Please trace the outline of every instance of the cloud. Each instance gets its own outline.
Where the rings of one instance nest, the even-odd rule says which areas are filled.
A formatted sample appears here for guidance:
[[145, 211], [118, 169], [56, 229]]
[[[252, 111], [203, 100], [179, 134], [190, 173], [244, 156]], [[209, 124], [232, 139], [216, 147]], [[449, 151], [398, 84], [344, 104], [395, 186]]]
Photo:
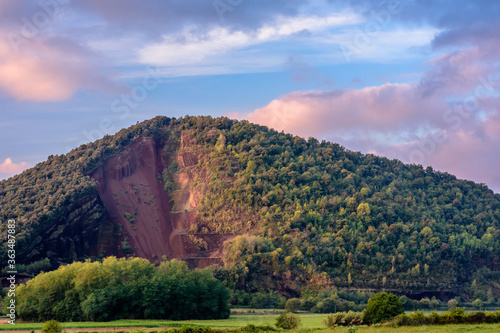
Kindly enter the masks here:
[[121, 91], [119, 86], [102, 73], [100, 60], [97, 55], [69, 39], [56, 37], [48, 38], [37, 38], [23, 44], [16, 53], [6, 34], [0, 34], [0, 90], [18, 99], [36, 102], [57, 101], [69, 99], [80, 89], [87, 89], [105, 91]]
[[444, 122], [434, 110], [447, 110], [447, 103], [437, 98], [422, 99], [415, 92], [415, 88], [407, 84], [385, 84], [377, 87], [369, 87], [358, 90], [341, 90], [296, 92], [288, 94], [271, 102], [265, 107], [246, 115], [246, 119], [259, 123], [263, 123], [275, 128], [289, 131], [303, 135], [327, 136], [333, 133], [348, 135], [355, 132], [358, 138], [377, 140], [386, 140], [385, 136], [400, 133], [394, 139], [399, 141], [405, 139], [406, 133], [417, 131], [423, 126], [428, 124], [435, 128]]
[[203, 65], [220, 63], [220, 57], [232, 52], [254, 46], [283, 39], [304, 31], [315, 31], [346, 24], [351, 24], [358, 21], [357, 16], [346, 12], [325, 17], [311, 16], [303, 16], [291, 18], [280, 18], [253, 31], [247, 31], [239, 30], [235, 31], [222, 27], [218, 27], [208, 30], [204, 33], [200, 33], [195, 27], [190, 27], [177, 34], [168, 34], [163, 37], [163, 41], [145, 46], [139, 52], [139, 59], [142, 63], [166, 66]]
[[211, 30], [215, 27], [223, 27], [229, 30], [254, 30], [277, 16], [296, 16], [304, 6], [308, 5], [309, 1], [297, 0], [276, 0], [272, 1], [264, 0], [219, 1], [193, 0], [187, 1], [181, 0], [150, 1], [146, 2], [135, 0], [73, 0], [72, 2], [77, 10], [82, 10], [102, 18], [106, 22], [119, 31], [139, 31], [147, 38], [155, 39], [163, 35], [183, 31], [186, 27], [195, 25], [199, 27], [199, 31]]
[[110, 73], [104, 70], [107, 64], [103, 56], [91, 50], [77, 33], [74, 37], [69, 33], [58, 31], [58, 24], [64, 21], [72, 4], [66, 0], [22, 1], [4, 0], [0, 5], [0, 92], [17, 99], [36, 102], [59, 101], [69, 99], [79, 90], [96, 90], [108, 92], [114, 92], [125, 91], [124, 87], [117, 84], [111, 79]]
[[0, 165], [0, 173], [15, 174], [19, 173], [25, 170], [31, 166], [26, 162], [14, 163], [13, 163], [11, 158], [6, 158], [4, 162]]

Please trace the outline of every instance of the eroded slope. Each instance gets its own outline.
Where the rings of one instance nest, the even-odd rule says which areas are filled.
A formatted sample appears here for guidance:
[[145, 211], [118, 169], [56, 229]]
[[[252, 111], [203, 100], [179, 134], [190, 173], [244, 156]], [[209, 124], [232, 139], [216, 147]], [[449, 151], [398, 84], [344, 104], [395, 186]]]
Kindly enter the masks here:
[[[91, 177], [97, 180], [99, 184], [98, 191], [101, 198], [106, 205], [115, 228], [119, 240], [116, 246], [117, 255], [131, 254], [154, 261], [165, 256], [170, 259], [175, 258], [185, 260], [192, 267], [203, 267], [216, 263], [220, 263], [221, 247], [227, 236], [206, 231], [202, 233], [193, 231], [201, 230], [197, 213], [197, 207], [203, 194], [203, 183], [195, 184], [195, 179], [200, 179], [202, 171], [198, 166], [199, 154], [194, 147], [188, 152], [177, 152], [177, 149], [167, 150], [152, 138], [138, 140], [122, 151], [108, 160], [101, 166], [91, 173]], [[162, 178], [172, 164], [177, 167], [169, 175], [173, 181], [171, 190], [165, 190]], [[182, 141], [181, 148], [186, 148]]]

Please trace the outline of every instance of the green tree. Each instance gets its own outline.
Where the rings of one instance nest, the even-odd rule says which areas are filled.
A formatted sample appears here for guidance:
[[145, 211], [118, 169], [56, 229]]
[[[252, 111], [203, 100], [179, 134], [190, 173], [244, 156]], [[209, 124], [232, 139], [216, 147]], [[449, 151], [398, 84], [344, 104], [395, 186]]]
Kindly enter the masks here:
[[50, 318], [67, 321], [81, 321], [85, 320], [102, 321], [126, 318], [167, 319], [221, 319], [229, 317], [229, 292], [209, 269], [189, 270], [185, 262], [176, 261], [162, 262], [157, 268], [146, 259], [137, 258], [121, 259], [110, 257], [100, 262], [77, 262], [54, 271], [40, 274], [17, 289], [18, 314], [21, 319], [35, 321], [46, 320]]
[[403, 307], [399, 297], [393, 294], [384, 292], [375, 294], [369, 299], [364, 318], [367, 323], [373, 324], [390, 320], [400, 314], [404, 313]]
[[481, 310], [482, 310], [482, 308], [484, 304], [484, 303], [481, 299], [477, 299], [473, 301], [472, 304], [476, 309]]
[[454, 310], [457, 306], [458, 305], [458, 301], [454, 299], [450, 299], [447, 303], [448, 307], [450, 310]]
[[296, 312], [299, 308], [301, 304], [301, 303], [300, 299], [296, 298], [291, 298], [286, 301], [285, 306], [286, 311], [291, 312]]
[[370, 207], [368, 203], [360, 203], [357, 208], [357, 212], [358, 216], [365, 216], [370, 215], [371, 212]]
[[298, 328], [300, 325], [300, 319], [298, 315], [288, 312], [283, 312], [276, 320], [275, 326], [286, 330]]
[[59, 322], [55, 320], [51, 320], [44, 323], [44, 324], [42, 328], [42, 333], [60, 333], [62, 332], [62, 328]]

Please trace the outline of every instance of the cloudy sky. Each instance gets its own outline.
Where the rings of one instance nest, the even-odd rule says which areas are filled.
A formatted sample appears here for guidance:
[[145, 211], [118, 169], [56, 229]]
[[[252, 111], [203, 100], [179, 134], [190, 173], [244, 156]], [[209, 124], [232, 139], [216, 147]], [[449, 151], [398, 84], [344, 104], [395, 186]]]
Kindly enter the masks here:
[[337, 142], [349, 149], [386, 156], [452, 173], [459, 177], [485, 183], [496, 192], [500, 191], [500, 1], [494, 0], [137, 0], [0, 0], [0, 179], [11, 176], [46, 159], [48, 155], [65, 153], [77, 146], [154, 116], [210, 115], [244, 119], [298, 135]]

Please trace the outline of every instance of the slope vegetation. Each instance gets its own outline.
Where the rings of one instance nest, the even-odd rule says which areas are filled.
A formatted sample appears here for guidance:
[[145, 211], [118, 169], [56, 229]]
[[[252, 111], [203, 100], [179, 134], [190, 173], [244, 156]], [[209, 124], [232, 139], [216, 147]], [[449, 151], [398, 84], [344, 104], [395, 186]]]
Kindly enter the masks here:
[[191, 267], [202, 267], [216, 263], [224, 267], [217, 270], [217, 276], [233, 288], [251, 291], [273, 289], [287, 295], [310, 292], [329, 286], [349, 288], [384, 289], [408, 293], [447, 293], [471, 297], [487, 289], [498, 295], [500, 276], [500, 197], [484, 185], [458, 179], [452, 175], [380, 157], [351, 152], [336, 144], [297, 137], [245, 122], [232, 121], [226, 118], [190, 117], [179, 119], [157, 117], [97, 141], [80, 147], [63, 156], [55, 156], [16, 177], [0, 182], [1, 218], [15, 218], [18, 222], [20, 257], [27, 263], [49, 258], [52, 265], [100, 255], [135, 255], [154, 261], [164, 256], [186, 260]]

